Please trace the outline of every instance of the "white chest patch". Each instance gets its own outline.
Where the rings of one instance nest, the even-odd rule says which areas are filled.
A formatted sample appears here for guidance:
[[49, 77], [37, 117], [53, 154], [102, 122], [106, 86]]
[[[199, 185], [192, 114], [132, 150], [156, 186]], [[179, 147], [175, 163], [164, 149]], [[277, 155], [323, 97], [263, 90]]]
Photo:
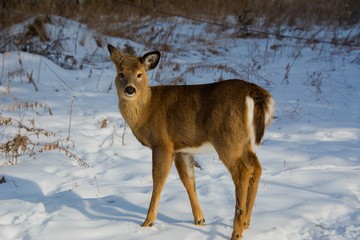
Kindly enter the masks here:
[[208, 142], [207, 142], [202, 145], [198, 147], [189, 147], [180, 149], [175, 152], [178, 152], [182, 153], [197, 154], [201, 154], [216, 153], [216, 152], [212, 144]]

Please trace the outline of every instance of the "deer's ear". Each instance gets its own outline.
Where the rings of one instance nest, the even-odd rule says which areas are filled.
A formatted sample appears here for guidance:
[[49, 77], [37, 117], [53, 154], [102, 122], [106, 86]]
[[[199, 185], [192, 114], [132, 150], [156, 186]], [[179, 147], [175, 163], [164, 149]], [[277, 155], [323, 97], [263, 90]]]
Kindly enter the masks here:
[[108, 44], [108, 47], [107, 45], [110, 55], [110, 57], [113, 63], [116, 64], [122, 63], [125, 58], [125, 55], [117, 48], [110, 44]]
[[111, 54], [117, 50], [117, 48], [110, 44], [107, 45], [109, 53]]
[[154, 52], [149, 52], [144, 55], [143, 56], [139, 58], [140, 62], [142, 63], [145, 68], [146, 71], [154, 69], [158, 64], [160, 59], [161, 54], [160, 53], [159, 51], [152, 51]]

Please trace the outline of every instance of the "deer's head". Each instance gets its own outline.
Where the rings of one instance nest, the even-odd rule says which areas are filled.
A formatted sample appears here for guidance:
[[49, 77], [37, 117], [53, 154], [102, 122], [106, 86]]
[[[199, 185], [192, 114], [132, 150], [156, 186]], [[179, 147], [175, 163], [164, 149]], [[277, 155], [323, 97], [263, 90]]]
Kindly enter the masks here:
[[118, 97], [123, 99], [130, 100], [135, 100], [142, 96], [149, 88], [148, 83], [148, 77], [146, 72], [155, 68], [159, 62], [160, 56], [160, 51], [155, 51], [147, 53], [141, 57], [129, 56], [124, 55], [119, 49], [109, 44], [108, 43], [108, 48], [112, 62], [115, 64], [117, 71], [117, 75], [115, 79], [115, 84], [117, 89]]

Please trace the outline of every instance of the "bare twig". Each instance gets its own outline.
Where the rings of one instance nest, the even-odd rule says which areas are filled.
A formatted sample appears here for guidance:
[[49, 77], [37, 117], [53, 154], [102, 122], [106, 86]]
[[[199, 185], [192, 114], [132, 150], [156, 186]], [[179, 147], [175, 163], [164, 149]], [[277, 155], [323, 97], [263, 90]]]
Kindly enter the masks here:
[[127, 130], [127, 124], [128, 123], [124, 122], [123, 132], [121, 137], [122, 141], [122, 145], [125, 145], [125, 137]]
[[67, 140], [68, 140], [70, 139], [71, 127], [72, 120], [73, 108], [74, 97], [72, 95], [71, 97], [71, 104], [70, 111], [69, 122], [68, 131], [68, 135]]
[[34, 86], [35, 90], [35, 91], [39, 91], [37, 86], [34, 81], [32, 75], [33, 75], [33, 71], [32, 70], [30, 74], [28, 74], [29, 83], [30, 83]]
[[3, 75], [5, 63], [5, 53], [1, 54], [3, 55], [2, 60], [2, 66], [0, 78], [0, 87], [2, 85], [3, 79]]
[[99, 186], [98, 185], [96, 176], [94, 176], [94, 181], [96, 185], [98, 194], [96, 195], [99, 196], [100, 194]]
[[289, 74], [292, 67], [300, 55], [305, 46], [306, 45], [302, 45], [301, 47], [295, 55], [293, 60], [292, 62], [287, 64], [284, 78], [282, 81], [282, 85], [284, 83], [289, 84]]

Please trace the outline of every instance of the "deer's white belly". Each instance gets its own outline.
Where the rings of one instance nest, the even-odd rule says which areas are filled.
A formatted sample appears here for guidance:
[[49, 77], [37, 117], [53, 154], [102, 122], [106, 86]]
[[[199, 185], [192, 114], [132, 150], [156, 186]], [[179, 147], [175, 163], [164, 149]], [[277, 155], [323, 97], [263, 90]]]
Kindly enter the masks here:
[[195, 154], [203, 154], [212, 153], [216, 153], [216, 152], [212, 144], [208, 142], [207, 142], [202, 145], [198, 147], [188, 147], [177, 150], [176, 152], [184, 153]]

